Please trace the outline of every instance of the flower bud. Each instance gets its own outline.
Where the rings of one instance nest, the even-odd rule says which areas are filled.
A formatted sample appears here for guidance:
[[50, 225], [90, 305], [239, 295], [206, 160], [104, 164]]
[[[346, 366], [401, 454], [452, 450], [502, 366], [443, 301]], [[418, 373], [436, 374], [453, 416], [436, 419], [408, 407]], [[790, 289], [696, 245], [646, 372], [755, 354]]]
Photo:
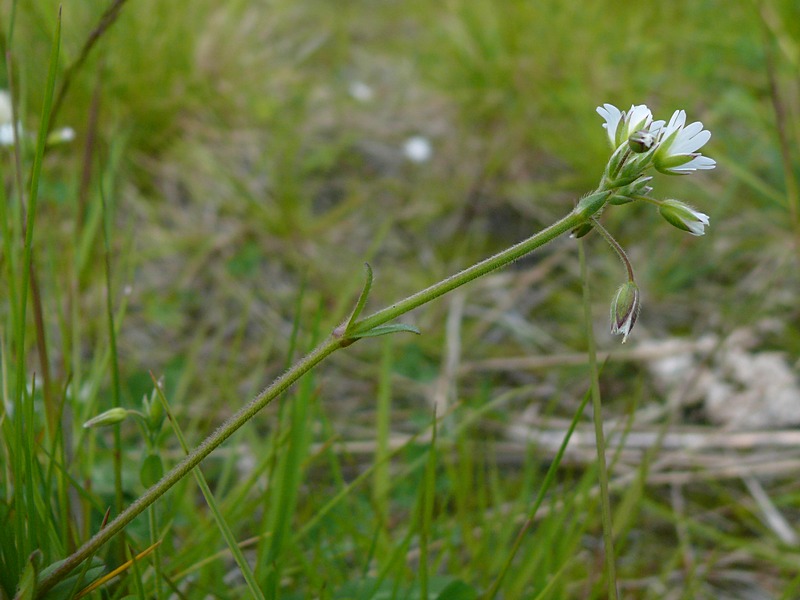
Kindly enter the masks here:
[[653, 134], [646, 130], [640, 130], [633, 133], [628, 139], [629, 148], [636, 153], [643, 153], [649, 151], [656, 144], [656, 139]]
[[147, 418], [147, 423], [150, 430], [156, 432], [160, 429], [165, 417], [164, 408], [157, 394], [157, 390], [154, 389], [149, 399], [145, 394], [142, 400], [144, 410], [143, 411]]
[[128, 410], [120, 407], [114, 407], [90, 419], [83, 424], [83, 428], [100, 427], [114, 425], [119, 423], [126, 419], [128, 415]]
[[677, 228], [688, 232], [693, 235], [698, 236], [704, 235], [704, 228], [709, 225], [709, 216], [701, 212], [695, 210], [689, 206], [677, 200], [671, 199], [662, 201], [659, 207], [660, 215], [671, 224]]
[[624, 344], [637, 319], [640, 307], [640, 296], [639, 289], [634, 281], [629, 280], [619, 288], [611, 305], [611, 333], [624, 335], [622, 342]]

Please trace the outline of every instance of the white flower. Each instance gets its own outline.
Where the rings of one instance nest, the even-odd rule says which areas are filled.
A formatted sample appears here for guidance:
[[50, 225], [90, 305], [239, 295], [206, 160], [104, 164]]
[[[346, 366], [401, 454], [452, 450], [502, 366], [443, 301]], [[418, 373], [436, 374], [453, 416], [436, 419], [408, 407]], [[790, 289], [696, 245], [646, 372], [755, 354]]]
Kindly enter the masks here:
[[686, 116], [685, 111], [679, 110], [674, 112], [669, 122], [659, 130], [659, 137], [658, 146], [653, 159], [656, 169], [667, 174], [687, 174], [696, 170], [713, 169], [716, 164], [714, 160], [704, 156], [697, 151], [709, 141], [711, 134], [708, 130], [704, 130], [701, 122], [694, 122], [685, 127]]
[[611, 144], [613, 148], [617, 148], [616, 138], [616, 134], [618, 126], [624, 115], [620, 110], [613, 105], [607, 103], [600, 107], [597, 107], [596, 112], [607, 121], [602, 125], [606, 130]]
[[348, 90], [350, 94], [355, 100], [366, 103], [372, 100], [374, 96], [374, 91], [370, 86], [362, 81], [353, 81], [350, 85]]
[[13, 146], [14, 142], [14, 130], [13, 126], [10, 122], [6, 123], [0, 124], [0, 146]]
[[656, 135], [664, 125], [664, 121], [654, 121], [650, 109], [645, 105], [632, 105], [627, 112], [621, 111], [613, 105], [607, 103], [596, 109], [597, 113], [607, 121], [603, 125], [607, 132], [612, 147], [616, 149], [623, 143], [627, 142], [631, 135], [639, 131], [644, 131]]
[[12, 120], [12, 103], [10, 93], [6, 90], [0, 90], [0, 125], [11, 124]]
[[422, 163], [428, 161], [431, 157], [433, 152], [430, 142], [426, 137], [420, 136], [412, 136], [406, 140], [403, 146], [403, 151], [407, 159], [415, 163]]
[[669, 199], [661, 202], [659, 206], [659, 211], [663, 218], [677, 228], [689, 232], [691, 235], [700, 236], [704, 235], [706, 226], [709, 226], [709, 216], [694, 209], [685, 203], [673, 199]]

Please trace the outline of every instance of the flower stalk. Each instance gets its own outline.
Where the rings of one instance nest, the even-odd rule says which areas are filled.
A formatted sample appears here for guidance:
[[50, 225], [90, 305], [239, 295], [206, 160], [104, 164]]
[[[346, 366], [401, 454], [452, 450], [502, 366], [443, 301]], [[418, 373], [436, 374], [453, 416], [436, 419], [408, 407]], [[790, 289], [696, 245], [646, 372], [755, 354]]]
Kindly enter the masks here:
[[[41, 597], [116, 535], [256, 414], [328, 356], [362, 338], [416, 329], [407, 325], [389, 323], [404, 314], [488, 273], [511, 263], [569, 231], [579, 237], [596, 228], [620, 256], [628, 272], [628, 281], [617, 295], [616, 332], [627, 338], [638, 314], [639, 295], [630, 262], [621, 247], [597, 221], [607, 206], [643, 200], [664, 206], [668, 203], [649, 199], [651, 178], [644, 173], [651, 167], [672, 174], [686, 174], [694, 170], [713, 168], [714, 161], [696, 152], [711, 136], [698, 122], [685, 127], [685, 112], [677, 111], [666, 127], [664, 121], [655, 121], [646, 105], [634, 106], [626, 113], [608, 103], [597, 111], [607, 121], [604, 125], [613, 150], [598, 188], [578, 201], [573, 210], [555, 223], [524, 240], [433, 285], [359, 320], [372, 284], [372, 272], [368, 265], [365, 286], [349, 318], [332, 332], [330, 336], [232, 416], [141, 496], [66, 559], [42, 570], [35, 597]], [[699, 236], [709, 220], [701, 213], [669, 204], [669, 222]], [[106, 424], [125, 417], [118, 411], [100, 415], [93, 425]], [[599, 397], [594, 409], [599, 416]], [[613, 580], [613, 562], [608, 574]]]

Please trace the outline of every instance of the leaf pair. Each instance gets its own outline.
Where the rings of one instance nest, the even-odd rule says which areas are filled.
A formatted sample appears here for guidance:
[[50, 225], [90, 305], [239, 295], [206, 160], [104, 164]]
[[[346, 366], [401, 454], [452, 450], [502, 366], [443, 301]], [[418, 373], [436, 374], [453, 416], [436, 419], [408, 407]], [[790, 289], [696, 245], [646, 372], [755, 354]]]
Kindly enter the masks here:
[[372, 286], [373, 280], [373, 272], [369, 264], [365, 262], [366, 273], [365, 282], [360, 295], [354, 308], [346, 323], [338, 327], [336, 331], [348, 345], [359, 339], [369, 337], [376, 337], [399, 332], [404, 332], [420, 334], [419, 329], [410, 325], [397, 323], [393, 324], [382, 324], [364, 329], [358, 320], [366, 304], [368, 296]]

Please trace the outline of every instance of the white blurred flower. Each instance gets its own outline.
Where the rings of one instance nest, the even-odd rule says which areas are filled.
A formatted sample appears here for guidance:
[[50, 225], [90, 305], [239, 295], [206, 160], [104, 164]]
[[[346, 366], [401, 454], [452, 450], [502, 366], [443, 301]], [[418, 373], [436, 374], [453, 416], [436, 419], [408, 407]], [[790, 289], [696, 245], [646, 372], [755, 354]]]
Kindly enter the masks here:
[[372, 100], [374, 96], [373, 88], [361, 81], [353, 81], [349, 87], [349, 92], [352, 98], [361, 102], [368, 102]]
[[702, 236], [705, 232], [705, 227], [710, 224], [709, 216], [694, 209], [685, 203], [673, 199], [669, 199], [661, 202], [659, 206], [659, 212], [665, 220], [677, 228], [686, 231], [695, 236]]
[[75, 131], [70, 127], [64, 127], [51, 132], [47, 139], [47, 145], [54, 145], [68, 143], [75, 139]]
[[[14, 133], [12, 101], [9, 92], [5, 90], [0, 90], [0, 147], [6, 147], [13, 146], [15, 141]], [[70, 127], [63, 127], [49, 134], [47, 141], [48, 145], [68, 143], [75, 139], [75, 131]], [[24, 130], [21, 121], [17, 121], [17, 133], [20, 139], [32, 139], [33, 135]]]
[[0, 90], [0, 125], [12, 124], [13, 115], [11, 96], [7, 90]]
[[13, 126], [10, 122], [8, 123], [3, 123], [0, 127], [0, 146], [14, 146], [14, 131]]
[[704, 130], [701, 122], [694, 122], [685, 127], [686, 113], [682, 109], [674, 112], [669, 122], [660, 129], [658, 146], [653, 159], [656, 169], [667, 174], [688, 174], [696, 170], [713, 169], [716, 164], [713, 159], [703, 156], [697, 151], [709, 141], [711, 134], [708, 130]]
[[412, 136], [406, 140], [403, 146], [403, 151], [407, 159], [416, 163], [420, 163], [428, 161], [432, 155], [432, 147], [429, 140], [425, 137], [421, 136]]

